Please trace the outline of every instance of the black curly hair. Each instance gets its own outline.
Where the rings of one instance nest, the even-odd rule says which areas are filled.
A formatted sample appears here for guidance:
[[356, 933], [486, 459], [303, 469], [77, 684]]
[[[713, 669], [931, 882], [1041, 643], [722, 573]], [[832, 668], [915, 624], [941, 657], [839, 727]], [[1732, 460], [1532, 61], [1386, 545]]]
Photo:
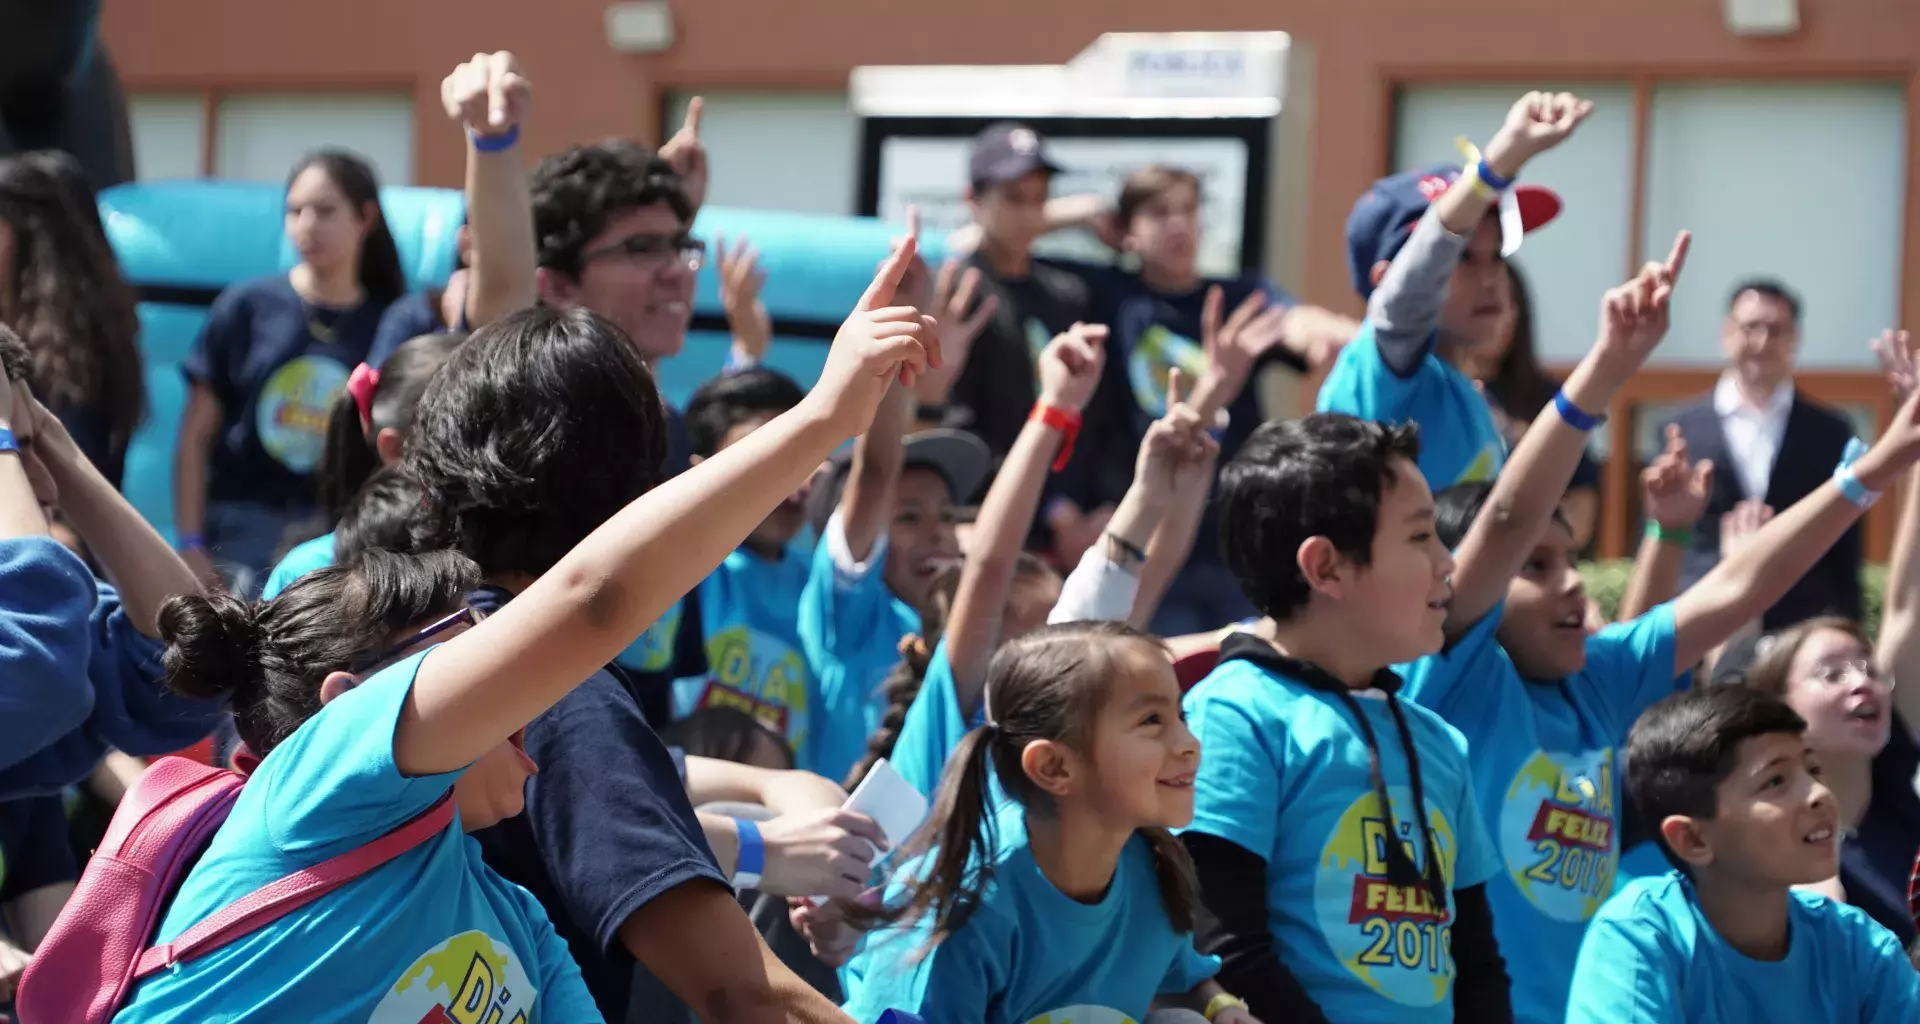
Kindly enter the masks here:
[[615, 139], [575, 147], [543, 159], [535, 169], [530, 183], [538, 266], [577, 279], [582, 268], [581, 255], [587, 244], [604, 230], [608, 221], [626, 211], [665, 202], [685, 225], [692, 222], [694, 207], [677, 172], [653, 150], [626, 140]]

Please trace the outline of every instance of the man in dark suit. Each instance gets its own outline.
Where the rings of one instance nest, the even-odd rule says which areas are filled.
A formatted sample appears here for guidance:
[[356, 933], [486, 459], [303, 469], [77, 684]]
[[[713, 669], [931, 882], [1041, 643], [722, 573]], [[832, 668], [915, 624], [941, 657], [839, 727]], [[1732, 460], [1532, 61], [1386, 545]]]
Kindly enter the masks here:
[[[1714, 492], [1691, 541], [1682, 574], [1683, 589], [1705, 575], [1719, 560], [1720, 518], [1742, 499], [1759, 498], [1777, 512], [1808, 495], [1830, 477], [1855, 429], [1843, 415], [1797, 391], [1791, 380], [1800, 339], [1801, 301], [1779, 281], [1755, 278], [1735, 286], [1722, 327], [1722, 345], [1730, 363], [1712, 393], [1680, 411], [1671, 422], [1679, 427], [1693, 457], [1714, 460]], [[1819, 614], [1837, 614], [1857, 619], [1862, 611], [1859, 578], [1862, 555], [1861, 531], [1857, 524], [1763, 616], [1763, 628], [1771, 631]]]

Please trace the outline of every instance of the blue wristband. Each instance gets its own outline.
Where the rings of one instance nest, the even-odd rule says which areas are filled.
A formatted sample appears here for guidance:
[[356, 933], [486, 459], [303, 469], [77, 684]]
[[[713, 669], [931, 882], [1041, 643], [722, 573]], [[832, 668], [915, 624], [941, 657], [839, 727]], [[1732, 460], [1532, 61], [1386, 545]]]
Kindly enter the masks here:
[[1584, 432], [1590, 432], [1605, 422], [1605, 415], [1596, 416], [1588, 413], [1578, 407], [1565, 395], [1564, 391], [1557, 391], [1554, 398], [1554, 406], [1561, 419], [1575, 429]]
[[482, 135], [469, 128], [467, 134], [472, 146], [477, 152], [488, 153], [495, 153], [507, 150], [517, 144], [520, 134], [519, 126], [516, 124], [503, 133], [492, 135]]
[[1511, 188], [1514, 182], [1513, 178], [1503, 178], [1493, 171], [1483, 158], [1476, 162], [1477, 174], [1481, 181], [1496, 192], [1504, 192]]
[[748, 819], [736, 818], [738, 849], [733, 884], [737, 889], [750, 889], [758, 886], [765, 866], [765, 844], [756, 823]]
[[1880, 492], [1869, 491], [1853, 472], [1852, 467], [1855, 461], [1868, 451], [1868, 445], [1857, 437], [1849, 441], [1833, 474], [1833, 478], [1842, 495], [1851, 503], [1862, 509], [1871, 508], [1881, 496]]
[[176, 536], [175, 549], [182, 552], [194, 550], [207, 551], [207, 544], [204, 536], [199, 533], [181, 533]]
[[19, 453], [19, 446], [16, 437], [12, 431], [4, 426], [0, 426], [0, 453]]

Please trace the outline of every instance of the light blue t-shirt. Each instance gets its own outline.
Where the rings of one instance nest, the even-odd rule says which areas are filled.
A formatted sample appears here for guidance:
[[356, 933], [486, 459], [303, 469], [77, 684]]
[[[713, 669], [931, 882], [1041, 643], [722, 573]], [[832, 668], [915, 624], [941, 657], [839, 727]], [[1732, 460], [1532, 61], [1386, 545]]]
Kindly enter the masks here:
[[[293, 913], [205, 955], [150, 978], [141, 984], [115, 1024], [249, 1020], [397, 1024], [454, 1019], [563, 1024], [602, 1020], [568, 951], [537, 901], [484, 865], [479, 845], [462, 831], [458, 816], [445, 832]], [[460, 773], [408, 778], [394, 765], [392, 737], [424, 652], [391, 666], [326, 705], [265, 758], [242, 791], [228, 819], [180, 887], [155, 937], [165, 943], [213, 912], [279, 878], [370, 842], [427, 809], [451, 787]]]
[[930, 799], [935, 796], [949, 754], [970, 729], [979, 724], [984, 718], [981, 708], [971, 716], [964, 716], [958, 704], [957, 688], [943, 638], [934, 650], [920, 690], [910, 706], [889, 760], [902, 777]]
[[1729, 946], [1701, 913], [1692, 884], [1676, 871], [1634, 882], [1604, 906], [1591, 924], [1576, 965], [1565, 1024], [1751, 1024], [1758, 1021], [1798, 1024], [1907, 1024], [1920, 1019], [1920, 979], [1894, 935], [1859, 910], [1815, 894], [1795, 891], [1789, 895], [1789, 947], [1783, 960], [1755, 961]]
[[1504, 463], [1506, 449], [1486, 400], [1471, 380], [1433, 353], [1432, 344], [1410, 377], [1400, 377], [1389, 368], [1378, 350], [1374, 324], [1369, 318], [1353, 341], [1344, 347], [1317, 395], [1316, 410], [1344, 413], [1366, 420], [1385, 423], [1416, 422], [1420, 432], [1419, 468], [1435, 492], [1457, 483], [1492, 480]]
[[323, 535], [301, 543], [292, 548], [270, 572], [261, 592], [260, 600], [271, 600], [296, 580], [314, 571], [333, 565], [335, 561], [335, 532], [329, 532]]
[[[1424, 886], [1398, 887], [1386, 879], [1385, 843], [1399, 841], [1423, 873], [1427, 866], [1420, 827], [1412, 815], [1411, 774], [1392, 712], [1378, 691], [1353, 694], [1379, 742], [1379, 764], [1393, 806], [1383, 815], [1370, 780], [1370, 758], [1363, 732], [1339, 697], [1244, 659], [1229, 659], [1194, 687], [1184, 699], [1188, 721], [1202, 748], [1194, 819], [1188, 830], [1217, 836], [1261, 857], [1267, 864], [1269, 927], [1283, 962], [1331, 1021], [1383, 1020], [1452, 1024], [1455, 965], [1450, 947], [1455, 902], [1440, 910]], [[1454, 892], [1485, 883], [1501, 870], [1475, 801], [1463, 737], [1431, 711], [1403, 701], [1402, 708], [1422, 772], [1427, 818], [1446, 884]]]
[[920, 631], [919, 615], [910, 605], [896, 597], [882, 578], [888, 543], [883, 534], [856, 572], [841, 564], [835, 554], [846, 548], [840, 517], [836, 512], [816, 549], [799, 609], [798, 630], [819, 694], [813, 725], [811, 771], [839, 782], [866, 753], [869, 738], [879, 727], [888, 705], [882, 684], [901, 659], [898, 646], [903, 637]]
[[808, 758], [815, 689], [807, 666], [798, 629], [798, 610], [812, 564], [812, 551], [804, 545], [789, 544], [778, 561], [769, 561], [743, 548], [735, 549], [698, 587], [697, 596], [707, 663], [707, 674], [674, 681], [673, 713], [678, 719], [710, 706], [731, 706], [749, 713], [774, 733], [785, 738], [800, 768], [810, 768]]
[[1497, 607], [1443, 652], [1402, 667], [1404, 697], [1432, 710], [1464, 734], [1472, 750], [1479, 807], [1506, 869], [1487, 885], [1498, 941], [1510, 978], [1515, 1021], [1527, 1024], [1559, 1024], [1564, 1018], [1572, 964], [1588, 921], [1614, 892], [1619, 855], [1621, 749], [1634, 720], [1646, 707], [1675, 691], [1673, 611], [1664, 604], [1631, 622], [1609, 626], [1587, 639], [1585, 668], [1555, 683], [1525, 682], [1495, 638], [1504, 607]]
[[[1098, 904], [1082, 904], [1059, 891], [1041, 872], [1027, 843], [1023, 808], [1007, 802], [998, 810], [995, 872], [975, 910], [960, 928], [920, 959], [933, 925], [931, 918], [871, 933], [841, 974], [847, 997], [846, 1012], [861, 1024], [871, 1024], [890, 1008], [918, 1013], [928, 1024], [1113, 1024], [1144, 1019], [1156, 995], [1186, 993], [1218, 973], [1219, 959], [1196, 953], [1191, 935], [1175, 932], [1164, 908], [1150, 844], [1137, 834], [1124, 847], [1112, 882]], [[898, 880], [889, 890], [889, 899], [905, 899], [904, 886]], [[919, 862], [905, 865], [897, 879], [912, 878]]]

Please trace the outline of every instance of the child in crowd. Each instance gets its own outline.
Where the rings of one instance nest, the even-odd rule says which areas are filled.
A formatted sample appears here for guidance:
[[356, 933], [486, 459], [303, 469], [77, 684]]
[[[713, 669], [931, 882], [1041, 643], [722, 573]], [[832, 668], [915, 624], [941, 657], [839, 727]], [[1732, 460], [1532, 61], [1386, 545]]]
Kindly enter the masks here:
[[[963, 739], [941, 784], [937, 809], [912, 848], [926, 856], [903, 867], [889, 891], [885, 917], [908, 924], [872, 933], [845, 971], [850, 1015], [869, 1024], [891, 1007], [915, 1012], [934, 1024], [1000, 1024], [1094, 1016], [1142, 1021], [1156, 1004], [1200, 1011], [1215, 1024], [1254, 1024], [1244, 1005], [1213, 980], [1219, 961], [1193, 951], [1194, 881], [1186, 853], [1168, 831], [1190, 820], [1200, 747], [1179, 717], [1179, 692], [1164, 648], [1122, 623], [1054, 625], [1009, 641], [994, 658], [988, 686], [994, 705], [985, 723]], [[1009, 801], [995, 801], [989, 778], [996, 779]]]
[[[230, 598], [178, 600], [169, 610], [170, 666], [178, 683], [200, 693], [234, 693], [245, 741], [264, 757], [228, 821], [179, 889], [160, 929], [161, 942], [271, 878], [360, 844], [437, 803], [457, 780], [468, 785], [455, 798], [464, 826], [483, 826], [519, 813], [533, 765], [519, 739], [532, 721], [590, 677], [730, 551], [841, 442], [864, 428], [894, 377], [938, 360], [937, 346], [922, 347], [917, 311], [910, 322], [880, 317], [901, 265], [890, 259], [836, 343], [815, 393], [772, 426], [623, 509], [602, 510], [605, 499], [645, 490], [654, 470], [633, 451], [660, 453], [664, 442], [657, 388], [624, 335], [592, 314], [528, 310], [485, 327], [462, 349], [422, 402], [422, 437], [438, 408], [437, 394], [468, 388], [546, 416], [508, 429], [541, 430], [596, 392], [637, 428], [594, 443], [622, 446], [630, 471], [576, 494], [555, 513], [585, 526], [565, 549], [557, 532], [531, 533], [521, 512], [489, 518], [435, 481], [427, 490], [462, 516], [460, 535], [494, 557], [518, 547], [529, 559], [492, 571], [520, 581], [523, 594], [478, 625], [461, 595], [478, 580], [463, 557], [448, 552], [418, 558], [363, 552], [364, 568], [321, 570], [257, 613]], [[541, 907], [480, 862], [477, 848], [453, 830], [330, 893], [302, 911], [142, 984], [122, 1020], [199, 1020], [248, 1012], [313, 1017], [317, 1007], [340, 1019], [390, 1015], [411, 1020], [470, 995], [461, 980], [475, 961], [491, 969], [489, 1008], [503, 1019], [590, 1020], [599, 1013]], [[679, 902], [699, 914], [699, 929], [654, 920], [641, 930], [704, 952], [729, 981], [696, 994], [695, 1004], [715, 1010], [768, 1005], [770, 963], [718, 955], [726, 918], [698, 902]], [[564, 379], [575, 392], [513, 373], [560, 363], [571, 352], [594, 371]], [[578, 789], [572, 815], [603, 816], [602, 804]], [[752, 935], [724, 885], [710, 889]], [[629, 808], [642, 791], [599, 786]], [[691, 834], [680, 845], [696, 857], [705, 844]], [[571, 451], [592, 457], [608, 454], [584, 442]], [[393, 967], [370, 975], [362, 968], [375, 960]], [[526, 801], [537, 811], [543, 793], [536, 787]]]
[[1564, 141], [1590, 112], [1592, 104], [1570, 95], [1534, 92], [1515, 102], [1498, 134], [1465, 170], [1443, 167], [1401, 173], [1379, 181], [1356, 203], [1347, 223], [1350, 274], [1357, 293], [1369, 299], [1368, 316], [1358, 337], [1343, 351], [1320, 391], [1317, 408], [1389, 423], [1412, 421], [1423, 425], [1420, 468], [1435, 491], [1465, 480], [1491, 480], [1503, 463], [1505, 446], [1483, 394], [1454, 364], [1454, 351], [1486, 345], [1508, 312], [1511, 300], [1503, 261], [1519, 248], [1522, 233], [1540, 228], [1559, 213], [1560, 198], [1543, 188], [1511, 184], [1530, 159]]
[[1219, 666], [1186, 695], [1185, 711], [1207, 755], [1199, 768], [1194, 823], [1182, 834], [1201, 882], [1200, 949], [1223, 957], [1221, 981], [1265, 1020], [1501, 1021], [1511, 1019], [1507, 983], [1485, 885], [1500, 869], [1474, 799], [1465, 739], [1433, 713], [1396, 697], [1399, 679], [1386, 668], [1441, 649], [1453, 561], [1435, 533], [1433, 501], [1418, 467], [1418, 429], [1323, 413], [1262, 426], [1221, 473], [1222, 548], [1250, 600], [1267, 617], [1222, 643]]
[[[60, 420], [39, 403], [25, 382], [31, 366], [24, 344], [8, 329], [0, 325], [0, 454], [0, 621], [0, 800], [52, 793], [86, 778], [111, 748], [139, 756], [163, 754], [193, 744], [226, 715], [219, 702], [183, 699], [161, 686], [157, 616], [169, 595], [200, 591], [195, 574], [85, 456]], [[49, 518], [57, 512], [76, 530], [117, 586], [98, 582], [79, 558], [49, 535]]]
[[332, 412], [319, 476], [323, 515], [335, 529], [294, 546], [273, 569], [262, 588], [261, 597], [269, 600], [300, 576], [340, 559], [335, 532], [348, 514], [362, 488], [383, 468], [398, 464], [415, 409], [431, 378], [465, 339], [465, 334], [435, 334], [414, 338], [398, 348], [380, 370], [364, 364], [356, 368]]
[[[1833, 877], [1838, 867], [1839, 811], [1805, 736], [1806, 722], [1777, 698], [1740, 685], [1705, 688], [1671, 696], [1650, 708], [1634, 726], [1627, 744], [1626, 784], [1676, 871], [1632, 883], [1597, 913], [1579, 950], [1566, 1017], [1568, 1024], [1661, 1024], [1772, 1021], [1908, 1022], [1920, 1011], [1920, 976], [1893, 935], [1872, 922], [1863, 911], [1793, 888]], [[1920, 441], [1911, 405], [1900, 412], [1909, 442]]]

